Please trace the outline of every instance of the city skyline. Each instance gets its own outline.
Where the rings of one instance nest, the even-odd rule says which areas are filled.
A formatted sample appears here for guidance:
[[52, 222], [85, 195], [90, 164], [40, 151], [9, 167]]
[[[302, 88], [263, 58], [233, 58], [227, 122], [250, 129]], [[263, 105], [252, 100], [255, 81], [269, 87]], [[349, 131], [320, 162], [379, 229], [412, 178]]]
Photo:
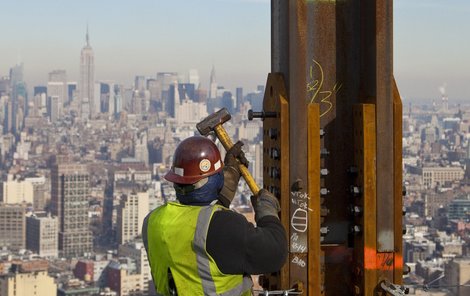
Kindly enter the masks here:
[[[4, 45], [0, 50], [0, 76], [8, 75], [10, 69], [20, 60], [24, 65], [25, 79], [29, 89], [36, 85], [46, 85], [48, 72], [59, 69], [66, 70], [69, 81], [79, 81], [80, 51], [86, 43], [85, 36], [88, 24], [91, 43], [95, 54], [95, 80], [112, 80], [130, 87], [136, 75], [154, 77], [157, 72], [177, 72], [185, 76], [190, 69], [198, 69], [202, 88], [209, 89], [210, 70], [215, 67], [218, 83], [234, 91], [239, 85], [250, 91], [260, 84], [265, 84], [267, 75], [270, 71], [270, 0], [197, 0], [156, 1], [142, 0], [126, 3], [111, 1], [70, 1], [66, 6], [57, 0], [8, 2], [3, 4], [0, 23], [5, 29], [14, 26], [14, 30], [4, 30]], [[470, 64], [470, 57], [466, 54], [470, 49], [470, 42], [462, 40], [458, 28], [470, 27], [470, 22], [466, 16], [470, 10], [470, 2], [462, 0], [454, 0], [450, 6], [445, 0], [394, 0], [394, 73], [403, 99], [438, 99], [444, 85], [450, 102], [470, 100], [470, 85], [466, 82], [470, 77], [470, 73], [465, 67]]]

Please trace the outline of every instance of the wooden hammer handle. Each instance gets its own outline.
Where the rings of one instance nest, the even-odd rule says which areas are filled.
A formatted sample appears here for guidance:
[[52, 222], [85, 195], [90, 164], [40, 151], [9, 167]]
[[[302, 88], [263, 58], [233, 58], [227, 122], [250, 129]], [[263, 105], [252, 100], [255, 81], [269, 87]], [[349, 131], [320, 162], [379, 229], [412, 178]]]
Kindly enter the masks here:
[[[254, 179], [245, 165], [241, 164], [239, 164], [239, 169], [242, 175], [253, 194], [256, 196], [260, 189], [259, 188]], [[218, 124], [214, 129], [215, 132], [218, 138], [226, 150], [227, 151], [234, 145], [230, 138], [221, 124]]]

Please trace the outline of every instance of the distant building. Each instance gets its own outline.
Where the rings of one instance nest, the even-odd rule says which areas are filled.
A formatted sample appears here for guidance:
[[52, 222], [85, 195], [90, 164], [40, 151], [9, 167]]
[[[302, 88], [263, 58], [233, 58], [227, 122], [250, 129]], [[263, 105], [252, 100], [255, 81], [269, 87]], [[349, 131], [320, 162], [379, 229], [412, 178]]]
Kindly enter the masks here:
[[89, 41], [88, 27], [87, 26], [86, 39], [86, 45], [82, 48], [81, 52], [80, 63], [80, 71], [79, 92], [79, 97], [81, 109], [81, 117], [87, 119], [91, 117], [96, 109], [94, 105], [96, 104], [94, 96], [94, 53]]
[[119, 246], [118, 255], [124, 257], [132, 258], [135, 262], [136, 268], [136, 273], [140, 274], [141, 280], [139, 285], [142, 287], [142, 292], [145, 296], [151, 289], [153, 284], [147, 253], [144, 246], [142, 242], [134, 242], [136, 241]]
[[0, 248], [4, 247], [9, 249], [16, 250], [24, 249], [25, 247], [26, 222], [25, 211], [25, 207], [18, 205], [4, 204], [0, 204]]
[[149, 165], [149, 154], [147, 144], [148, 146], [147, 136], [147, 132], [143, 132], [137, 135], [134, 144], [134, 152], [135, 158], [139, 160], [144, 163], [145, 163], [145, 167]]
[[171, 107], [166, 106], [171, 102], [167, 102], [169, 101], [169, 89], [171, 85], [178, 81], [178, 74], [175, 72], [158, 72], [157, 75], [157, 89], [155, 90], [157, 95], [157, 104], [161, 105], [161, 110], [167, 111], [169, 107], [170, 109]]
[[98, 286], [102, 287], [106, 286], [106, 278], [104, 272], [110, 261], [106, 258], [95, 258], [95, 260], [79, 260], [75, 266], [73, 273], [75, 277], [83, 281], [88, 282], [93, 282]]
[[433, 188], [439, 185], [443, 185], [450, 181], [450, 183], [457, 182], [463, 180], [465, 171], [462, 167], [458, 166], [441, 167], [435, 166], [437, 167], [422, 167], [422, 176], [423, 184], [425, 188]]
[[199, 122], [203, 119], [208, 116], [206, 103], [199, 103], [189, 100], [185, 100], [180, 104], [176, 105], [175, 110], [175, 118], [178, 125], [195, 124]]
[[28, 203], [33, 204], [33, 186], [32, 182], [28, 182], [22, 178], [15, 178], [15, 175], [9, 174], [6, 181], [3, 182], [3, 202], [9, 204], [13, 204]]
[[26, 218], [26, 248], [36, 253], [42, 257], [58, 257], [58, 221], [57, 217], [52, 217], [44, 212], [42, 212]]
[[57, 295], [57, 286], [53, 278], [48, 275], [47, 268], [47, 262], [37, 262], [16, 263], [12, 264], [11, 270], [6, 274], [0, 276], [0, 296], [53, 296]]
[[[26, 203], [35, 205], [36, 201], [36, 197], [40, 199], [44, 197], [39, 195], [41, 195], [41, 188], [45, 188], [44, 187], [46, 181], [45, 177], [25, 178], [19, 177], [9, 174], [6, 181], [3, 184], [3, 203], [13, 204]], [[39, 200], [37, 201], [38, 205], [44, 203]]]
[[59, 162], [54, 165], [51, 170], [51, 213], [59, 218], [59, 249], [62, 255], [68, 257], [72, 257], [80, 256], [92, 251], [92, 237], [89, 228], [88, 208], [89, 190], [89, 174], [85, 165]]
[[107, 282], [106, 286], [110, 287], [111, 290], [116, 291], [119, 296], [125, 296], [142, 295], [143, 287], [141, 284], [141, 274], [135, 272], [135, 267], [125, 262], [120, 262], [112, 261], [108, 266], [106, 270], [107, 277]]
[[49, 73], [49, 78], [47, 86], [47, 98], [48, 114], [51, 122], [56, 122], [63, 114], [63, 108], [64, 104], [68, 99], [67, 78], [65, 70], [55, 70]]
[[200, 84], [200, 80], [199, 76], [198, 71], [197, 69], [190, 69], [188, 73], [188, 83], [194, 85], [196, 89], [199, 88]]
[[470, 295], [470, 285], [469, 287], [470, 279], [470, 261], [469, 257], [464, 259], [456, 259], [446, 264], [445, 269], [445, 281], [453, 295], [460, 296], [465, 296]]
[[448, 211], [448, 216], [449, 220], [458, 220], [462, 219], [466, 220], [466, 219], [470, 218], [470, 200], [468, 199], [455, 199], [449, 204]]
[[141, 230], [143, 225], [143, 221], [149, 210], [149, 194], [146, 192], [140, 192], [136, 193], [132, 193], [122, 196], [118, 209], [117, 216], [117, 238], [119, 243], [123, 244], [132, 240], [141, 234]]
[[57, 289], [57, 296], [93, 296], [100, 295], [100, 289], [99, 287], [91, 286], [83, 282], [76, 279], [72, 279], [68, 281], [68, 282]]
[[210, 82], [209, 95], [209, 99], [213, 99], [217, 98], [217, 88], [218, 90], [216, 79], [215, 67], [213, 65], [210, 75]]
[[236, 110], [239, 111], [241, 106], [243, 105], [244, 101], [243, 92], [243, 88], [241, 87], [237, 87], [236, 90]]

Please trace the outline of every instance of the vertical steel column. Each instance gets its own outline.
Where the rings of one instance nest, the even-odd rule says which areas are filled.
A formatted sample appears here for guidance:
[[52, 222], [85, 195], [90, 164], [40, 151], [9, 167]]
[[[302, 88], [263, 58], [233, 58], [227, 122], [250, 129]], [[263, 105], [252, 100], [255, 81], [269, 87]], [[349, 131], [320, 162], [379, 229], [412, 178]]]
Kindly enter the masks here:
[[395, 243], [394, 252], [394, 275], [393, 279], [395, 284], [402, 284], [403, 278], [403, 264], [404, 266], [403, 257], [402, 233], [403, 209], [403, 199], [402, 192], [403, 188], [402, 155], [402, 116], [403, 110], [401, 98], [395, 80], [393, 80], [394, 114], [393, 116], [394, 124], [394, 188], [394, 224], [395, 236], [394, 245]]
[[[275, 117], [265, 118], [263, 124], [263, 186], [280, 199], [281, 210], [280, 219], [287, 233], [287, 237], [290, 238], [290, 208], [289, 163], [289, 112], [284, 80], [281, 74], [277, 73], [269, 73], [266, 85], [266, 89], [263, 101], [263, 111], [276, 115]], [[290, 265], [288, 261], [279, 273], [264, 276], [263, 287], [269, 290], [277, 290], [283, 287], [289, 287], [290, 281], [289, 270], [290, 272]]]
[[376, 189], [376, 152], [377, 148], [376, 133], [375, 105], [371, 104], [361, 104], [354, 106], [353, 110], [354, 146], [354, 164], [358, 171], [356, 183], [361, 193], [354, 197], [354, 205], [359, 207], [361, 212], [354, 222], [355, 231], [354, 236], [354, 258], [355, 264], [354, 268], [355, 284], [353, 290], [355, 295], [372, 296], [377, 285], [377, 260], [376, 221], [377, 217], [376, 206], [377, 208]]
[[320, 109], [318, 104], [314, 103], [310, 103], [307, 110], [308, 118], [308, 137], [307, 141], [308, 151], [308, 155], [307, 159], [308, 165], [308, 175], [307, 180], [308, 194], [306, 202], [308, 206], [306, 208], [308, 220], [308, 251], [307, 262], [308, 270], [307, 295], [312, 296], [318, 296], [323, 295], [324, 291], [322, 268], [322, 258], [320, 230], [321, 203], [320, 192]]
[[[309, 171], [306, 162], [310, 153], [304, 142], [308, 134], [307, 103], [319, 104], [320, 127], [326, 132], [320, 144], [329, 153], [320, 160], [321, 168], [329, 170], [329, 174], [322, 177], [319, 186], [330, 191], [323, 199], [327, 209], [321, 226], [328, 227], [329, 231], [322, 243], [323, 252], [318, 255], [323, 262], [325, 295], [349, 295], [353, 286], [352, 275], [355, 264], [353, 258], [356, 245], [350, 230], [354, 219], [348, 209], [351, 203], [351, 196], [347, 193], [352, 180], [346, 171], [352, 165], [354, 136], [351, 124], [353, 120], [353, 105], [363, 103], [375, 105], [376, 139], [381, 139], [376, 148], [376, 209], [377, 219], [363, 222], [367, 224], [372, 223], [376, 229], [375, 260], [387, 262], [383, 268], [376, 266], [376, 277], [392, 280], [400, 275], [388, 266], [399, 267], [396, 261], [401, 255], [400, 243], [401, 227], [397, 217], [398, 208], [397, 197], [398, 171], [397, 112], [394, 108], [393, 83], [393, 63], [392, 0], [272, 0], [272, 72], [281, 72], [285, 78], [290, 118], [289, 128], [290, 134], [289, 183], [293, 191], [310, 192], [308, 179]], [[290, 268], [291, 284], [293, 278], [310, 281], [314, 280], [301, 269]], [[302, 233], [296, 239], [302, 243], [311, 239]], [[314, 291], [318, 296], [321, 291]]]

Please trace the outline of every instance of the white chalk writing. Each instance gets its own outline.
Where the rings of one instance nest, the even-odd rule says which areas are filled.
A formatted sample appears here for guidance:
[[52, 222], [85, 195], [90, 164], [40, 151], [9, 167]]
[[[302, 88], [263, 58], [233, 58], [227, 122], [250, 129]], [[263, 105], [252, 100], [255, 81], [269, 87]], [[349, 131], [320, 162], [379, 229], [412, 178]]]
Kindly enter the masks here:
[[301, 267], [305, 267], [306, 265], [305, 261], [304, 260], [299, 258], [296, 256], [295, 256], [292, 261], [292, 263], [299, 265]]
[[291, 225], [294, 230], [302, 233], [306, 231], [307, 229], [307, 222], [308, 224], [307, 214], [308, 214], [306, 210], [299, 208], [294, 211], [294, 212], [291, 219]]

